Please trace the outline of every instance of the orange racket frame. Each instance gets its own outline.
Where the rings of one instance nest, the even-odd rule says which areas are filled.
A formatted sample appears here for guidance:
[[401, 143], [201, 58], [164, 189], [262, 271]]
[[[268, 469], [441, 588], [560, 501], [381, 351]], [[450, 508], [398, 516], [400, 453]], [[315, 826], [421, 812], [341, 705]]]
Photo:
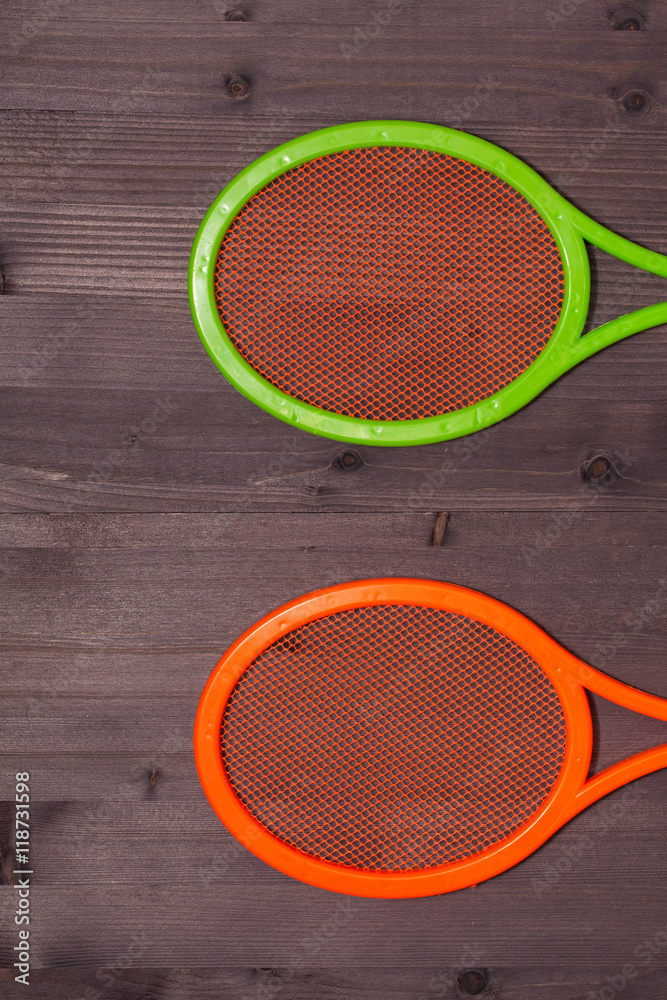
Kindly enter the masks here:
[[[518, 611], [487, 595], [448, 583], [406, 578], [388, 578], [347, 583], [309, 593], [273, 611], [245, 632], [218, 662], [203, 691], [195, 720], [194, 746], [197, 771], [210, 804], [231, 833], [247, 848], [275, 868], [299, 880], [337, 892], [376, 898], [405, 898], [439, 894], [475, 885], [504, 871], [526, 858], [572, 817], [603, 796], [630, 781], [667, 766], [667, 743], [629, 757], [588, 778], [592, 747], [592, 720], [585, 689], [636, 712], [667, 721], [667, 701], [616, 681], [574, 656]], [[487, 624], [524, 648], [547, 674], [560, 699], [566, 723], [566, 749], [560, 774], [542, 806], [506, 839], [473, 856], [435, 868], [404, 872], [379, 872], [348, 868], [311, 857], [285, 843], [260, 824], [240, 801], [226, 775], [221, 755], [221, 724], [227, 702], [242, 672], [272, 643], [299, 626], [349, 609], [381, 605], [410, 605], [440, 609]]]

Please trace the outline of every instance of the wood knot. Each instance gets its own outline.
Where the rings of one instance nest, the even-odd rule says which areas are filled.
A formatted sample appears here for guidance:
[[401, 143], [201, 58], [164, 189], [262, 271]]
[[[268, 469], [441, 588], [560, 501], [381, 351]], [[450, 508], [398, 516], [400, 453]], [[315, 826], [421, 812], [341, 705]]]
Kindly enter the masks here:
[[625, 4], [620, 7], [609, 14], [609, 19], [610, 25], [614, 30], [625, 31], [637, 31], [644, 30], [646, 25], [644, 15], [633, 7]]
[[244, 77], [238, 74], [234, 74], [227, 78], [224, 84], [224, 89], [228, 96], [234, 100], [240, 101], [245, 99], [249, 96], [251, 88], [250, 82]]
[[481, 970], [465, 970], [458, 975], [457, 984], [461, 992], [466, 995], [478, 995], [486, 989], [487, 983], [487, 977]]
[[636, 89], [628, 92], [623, 96], [621, 102], [626, 111], [632, 114], [637, 114], [645, 112], [650, 108], [650, 100], [647, 94], [643, 91]]
[[345, 471], [351, 471], [356, 469], [364, 464], [363, 459], [355, 450], [347, 449], [339, 455], [335, 461], [339, 468]]
[[582, 480], [589, 485], [594, 487], [603, 486], [607, 486], [614, 482], [618, 477], [618, 472], [611, 459], [604, 455], [598, 455], [585, 462], [580, 468], [580, 472]]

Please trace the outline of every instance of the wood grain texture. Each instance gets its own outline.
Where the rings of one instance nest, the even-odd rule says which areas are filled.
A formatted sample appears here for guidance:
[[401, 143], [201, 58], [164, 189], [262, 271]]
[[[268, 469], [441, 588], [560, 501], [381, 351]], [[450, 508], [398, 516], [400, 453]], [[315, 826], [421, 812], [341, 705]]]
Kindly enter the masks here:
[[[584, 513], [554, 532], [551, 516], [453, 513], [443, 548], [429, 544], [434, 516], [420, 513], [307, 515], [9, 515], [0, 520], [5, 585], [14, 595], [3, 639], [2, 668], [13, 681], [2, 702], [3, 730], [14, 753], [3, 758], [1, 795], [9, 795], [16, 767], [31, 770], [36, 902], [43, 923], [36, 966], [111, 966], [134, 944], [146, 942], [151, 966], [175, 963], [191, 970], [220, 953], [218, 937], [201, 929], [225, 927], [224, 960], [229, 966], [291, 968], [314, 948], [315, 967], [412, 965], [412, 987], [434, 963], [449, 970], [473, 944], [477, 960], [501, 985], [509, 973], [494, 970], [512, 955], [514, 996], [529, 995], [537, 967], [577, 960], [579, 987], [603, 980], [623, 946], [629, 952], [657, 930], [665, 876], [660, 809], [667, 776], [659, 773], [593, 807], [518, 868], [474, 890], [432, 900], [384, 904], [366, 900], [333, 939], [319, 934], [337, 912], [336, 896], [293, 883], [238, 847], [204, 802], [189, 751], [195, 703], [209, 671], [227, 643], [272, 606], [312, 586], [380, 572], [411, 573], [476, 585], [522, 608], [578, 653], [628, 681], [666, 695], [662, 666], [667, 585], [661, 585], [660, 518], [650, 514], [629, 522], [623, 514]], [[664, 724], [637, 718], [596, 698], [596, 768], [660, 740]], [[10, 887], [0, 893], [0, 906], [8, 907]], [[564, 988], [560, 971], [548, 989]], [[340, 987], [355, 996], [354, 979]], [[109, 927], [108, 900], [112, 896], [114, 917]], [[297, 995], [288, 976], [285, 995]]]
[[[220, 652], [242, 631], [276, 606], [310, 590], [348, 580], [387, 575], [446, 579], [484, 591], [519, 608], [571, 648], [574, 635], [604, 636], [614, 629], [637, 637], [632, 653], [641, 670], [641, 643], [662, 628], [667, 596], [663, 557], [664, 518], [660, 513], [629, 517], [621, 513], [579, 512], [557, 519], [549, 514], [524, 515], [452, 512], [444, 547], [429, 544], [435, 514], [387, 515], [222, 515], [154, 517], [142, 539], [146, 516], [127, 518], [129, 525], [121, 528], [119, 516], [10, 516], [0, 519], [0, 532], [9, 534], [2, 551], [1, 588], [10, 598], [1, 643], [6, 652], [95, 650]], [[622, 622], [646, 607], [639, 629]], [[25, 531], [34, 526], [37, 545], [26, 546]], [[585, 658], [595, 654], [591, 645], [571, 649]]]
[[[374, 900], [336, 896], [283, 877], [280, 881], [219, 886], [193, 885], [115, 887], [111, 895], [109, 887], [34, 888], [34, 903], [42, 916], [42, 942], [36, 966], [110, 967], [134, 940], [146, 946], [134, 957], [150, 965], [205, 966], [220, 949], [221, 937], [228, 966], [277, 966], [290, 969], [313, 962], [318, 968], [372, 967], [374, 962], [389, 967], [432, 967], [437, 961], [449, 966], [458, 965], [459, 957], [476, 947], [486, 968], [506, 964], [509, 949], [518, 965], [548, 967], [556, 953], [586, 967], [588, 976], [616, 969], [644, 939], [665, 928], [664, 912], [655, 906], [664, 893], [664, 880], [651, 879], [651, 903], [618, 890], [605, 897], [605, 911], [592, 913], [600, 887], [573, 871], [571, 877], [556, 880], [540, 896], [529, 882], [519, 889], [516, 872], [506, 873], [467, 892], [416, 900]], [[10, 886], [0, 888], [0, 916], [6, 921], [15, 894]], [[625, 878], [642, 877], [632, 859]], [[502, 922], [490, 915], [492, 910], [505, 914]], [[540, 882], [545, 868], [534, 869]], [[655, 858], [660, 856], [660, 845], [655, 843]], [[609, 885], [617, 884], [609, 872]], [[645, 869], [642, 882], [651, 876]]]
[[[94, 297], [90, 304], [83, 302], [81, 308], [100, 311], [114, 306], [127, 309], [137, 308], [136, 300], [147, 306], [158, 305], [170, 312], [176, 302], [183, 305], [187, 284], [187, 264], [192, 243], [203, 210], [184, 207], [146, 207], [92, 206], [83, 211], [79, 205], [7, 203], [3, 211], [4, 245], [3, 253], [7, 296], [43, 292], [51, 296], [66, 293], [81, 293]], [[613, 287], [613, 296], [599, 295], [611, 316], [635, 308], [635, 299], [641, 306], [659, 300], [665, 289], [660, 279], [597, 254], [596, 279]], [[634, 238], [658, 252], [666, 248], [667, 238], [664, 222], [654, 214], [662, 194], [658, 181], [652, 192], [642, 193], [640, 209], [643, 219], [634, 211], [614, 220], [608, 210], [591, 211], [625, 236]], [[622, 184], [618, 195], [628, 199], [627, 188]], [[222, 187], [221, 183], [211, 193], [210, 201]]]
[[[3, 753], [0, 780], [0, 800], [10, 803], [14, 774], [26, 766], [32, 775], [34, 803], [58, 802], [66, 811], [71, 803], [98, 808], [101, 815], [123, 803], [131, 807], [152, 802], [157, 809], [151, 834], [159, 841], [164, 823], [178, 810], [191, 809], [193, 817], [213, 817], [205, 803], [193, 767], [191, 740], [195, 707], [206, 677], [216, 661], [216, 653], [131, 657], [108, 652], [92, 658], [78, 654], [70, 671], [64, 658], [33, 654], [34, 667], [26, 673], [34, 685], [28, 694], [13, 692], [2, 712], [7, 731], [19, 735], [12, 754]], [[664, 741], [664, 724], [639, 717], [592, 696], [595, 730], [594, 771], [598, 771], [631, 754]], [[118, 679], [114, 687], [122, 685], [129, 667], [145, 676], [149, 694], [137, 693], [129, 683], [126, 693], [86, 695], [74, 683], [75, 676], [85, 676], [82, 666], [88, 665], [98, 688], [103, 688], [104, 668], [111, 664]], [[611, 672], [653, 691], [660, 691], [659, 666], [645, 657], [643, 670], [633, 669], [631, 640], [626, 641], [627, 655], [616, 654]], [[122, 747], [89, 738], [101, 726], [106, 736], [111, 718], [125, 725], [125, 735], [131, 735], [128, 719], [141, 729]], [[179, 674], [187, 694], [169, 694], [170, 705], [162, 707], [162, 693]], [[55, 866], [39, 837], [40, 879], [47, 866], [54, 874]], [[654, 798], [649, 798], [639, 819], [645, 824], [648, 811], [652, 811], [658, 827], [662, 822], [662, 811], [656, 810]], [[114, 877], [133, 881], [136, 870], [131, 866], [117, 869]], [[606, 815], [609, 806], [603, 803], [590, 812], [591, 822]], [[76, 712], [89, 721], [83, 732], [78, 730], [72, 720]], [[111, 843], [115, 836], [111, 824], [97, 829]], [[637, 802], [644, 793], [641, 781], [627, 800]], [[171, 838], [164, 844], [157, 843], [153, 849], [168, 853], [173, 847]], [[61, 719], [55, 715], [66, 699], [71, 703]], [[69, 878], [70, 867], [58, 868], [58, 877]], [[648, 644], [655, 649], [664, 639], [656, 637]], [[631, 830], [635, 821], [629, 817], [624, 829]], [[19, 737], [23, 720], [28, 735]], [[242, 851], [240, 856], [250, 863], [251, 856]], [[220, 839], [228, 838], [224, 829], [219, 828]], [[640, 836], [637, 853], [644, 854]], [[155, 720], [147, 725], [146, 712]], [[47, 704], [52, 697], [60, 703]], [[151, 878], [149, 870], [142, 877]], [[85, 839], [87, 828], [80, 832]]]
[[[374, 967], [338, 970], [311, 967], [297, 973], [278, 968], [217, 969], [213, 968], [184, 969], [180, 968], [118, 969], [98, 975], [86, 970], [36, 970], [30, 994], [42, 1000], [65, 1000], [99, 994], [114, 1000], [158, 998], [166, 1000], [236, 1000], [240, 997], [257, 1000], [279, 997], [295, 1000], [339, 1000], [350, 997], [362, 997], [366, 1000], [460, 1000], [462, 994], [455, 984], [461, 968], [441, 964], [422, 969]], [[604, 974], [582, 975], [580, 965], [574, 964], [557, 968], [548, 965], [531, 968], [495, 967], [489, 979], [489, 995], [505, 1000], [558, 1000], [583, 997], [610, 985]], [[628, 1000], [643, 1000], [647, 996], [661, 996], [667, 985], [664, 970], [651, 966], [644, 968], [640, 979], [630, 980], [623, 994]]]
[[[139, 299], [149, 305], [152, 298], [169, 309], [175, 300], [184, 303], [190, 249], [203, 212], [231, 176], [224, 174], [201, 189], [201, 178], [194, 179], [190, 186], [184, 180], [178, 196], [202, 205], [158, 206], [79, 205], [53, 202], [7, 202], [2, 210], [3, 234], [3, 261], [9, 294], [74, 292], [97, 296], [97, 308], [109, 307], [111, 299]], [[635, 192], [625, 183], [629, 168], [612, 179], [597, 176], [588, 179], [584, 197], [577, 199], [582, 208], [616, 231], [659, 252], [667, 249], [667, 234], [663, 217], [656, 214], [664, 193], [664, 177], [660, 174], [648, 180], [630, 207]], [[606, 308], [627, 311], [634, 307], [633, 300], [659, 301], [661, 293], [660, 280], [614, 261], [605, 264], [601, 258], [598, 269], [616, 289]], [[576, 198], [577, 190], [575, 184], [568, 184], [568, 197]], [[557, 181], [561, 175], [552, 165], [548, 173]], [[637, 170], [633, 168], [634, 184], [638, 183]]]
[[158, 0], [117, 0], [111, 8], [100, 0], [68, 0], [67, 4], [35, 6], [27, 0], [6, 0], [4, 7], [6, 14], [24, 21], [28, 34], [50, 18], [71, 19], [88, 22], [92, 29], [122, 30], [125, 25], [149, 31], [164, 30], [186, 35], [190, 29], [222, 28], [230, 11], [241, 12], [247, 21], [271, 24], [314, 24], [331, 26], [333, 20], [339, 25], [364, 26], [375, 21], [379, 24], [378, 14], [390, 10], [393, 23], [404, 26], [455, 27], [471, 34], [480, 28], [543, 29], [550, 26], [549, 12], [561, 13], [561, 19], [554, 21], [554, 30], [565, 25], [572, 30], [600, 31], [604, 29], [613, 30], [633, 16], [638, 19], [643, 30], [664, 30], [667, 26], [664, 5], [658, 0], [644, 0], [637, 4], [619, 3], [612, 9], [602, 0], [568, 6], [561, 12], [558, 4], [533, 5], [497, 0], [472, 0], [464, 7], [453, 4], [444, 9], [440, 0], [403, 0], [399, 3], [378, 4], [373, 0], [339, 0], [333, 13], [331, 5], [325, 0], [312, 0], [307, 5], [300, 0], [249, 0], [234, 7], [221, 0], [192, 4], [186, 0], [170, 0], [168, 6]]
[[[245, 887], [289, 886], [289, 880], [241, 847], [222, 826], [205, 801], [171, 802], [167, 787], [154, 793], [152, 803], [135, 801], [126, 805], [106, 802], [79, 802], [50, 800], [34, 808], [33, 828], [36, 844], [32, 861], [37, 873], [31, 883], [39, 892], [78, 888], [81, 893], [102, 888], [123, 894], [167, 884], [180, 891], [199, 886], [203, 895], [211, 891], [235, 895]], [[539, 884], [566, 853], [580, 847], [580, 856], [560, 881], [572, 892], [579, 880], [590, 884], [635, 881], [664, 891], [667, 881], [665, 870], [661, 864], [663, 829], [650, 797], [667, 793], [667, 781], [662, 774], [617, 796], [557, 834], [539, 854], [527, 859], [501, 883], [490, 886], [486, 898], [498, 900], [508, 891], [534, 899], [533, 914], [548, 894]], [[192, 775], [192, 787], [197, 783], [196, 775]], [[174, 915], [174, 933], [179, 917]], [[458, 907], [450, 903], [450, 912]]]
[[[198, 114], [269, 115], [345, 112], [345, 118], [431, 118], [433, 106], [450, 104], [452, 116], [465, 100], [484, 93], [488, 116], [516, 121], [568, 121], [595, 126], [605, 122], [627, 90], [639, 86], [648, 91], [657, 110], [664, 106], [667, 90], [661, 70], [664, 48], [662, 31], [598, 31], [593, 47], [588, 33], [551, 30], [547, 21], [537, 30], [507, 32], [500, 29], [452, 32], [445, 23], [403, 26], [392, 21], [356, 49], [354, 30], [342, 24], [316, 25], [236, 23], [214, 19], [204, 22], [155, 20], [149, 33], [141, 21], [110, 22], [102, 35], [99, 20], [59, 16], [34, 22], [26, 37], [23, 18], [7, 16], [5, 22], [9, 44], [4, 45], [2, 83], [6, 107], [31, 109]], [[251, 97], [234, 103], [224, 89], [225, 79], [238, 72], [251, 81]]]
[[[10, 174], [1, 245], [8, 294], [1, 296], [3, 372], [0, 509], [171, 511], [239, 509], [317, 510], [431, 508], [462, 505], [500, 509], [563, 509], [584, 504], [649, 509], [664, 501], [665, 328], [640, 335], [597, 356], [563, 378], [528, 409], [488, 432], [464, 442], [393, 452], [362, 449], [365, 466], [349, 475], [334, 465], [340, 446], [283, 426], [232, 390], [208, 359], [195, 334], [186, 301], [186, 269], [190, 245], [203, 208], [235, 170], [276, 143], [332, 119], [258, 118], [220, 123], [213, 118], [6, 112], [4, 158]], [[657, 115], [648, 115], [592, 130], [577, 125], [541, 127], [497, 121], [478, 130], [528, 160], [587, 211], [625, 235], [660, 250], [667, 248], [663, 214], [664, 172], [657, 170], [664, 130]], [[664, 282], [595, 252], [591, 326], [661, 299]], [[580, 490], [577, 468], [599, 450], [620, 457], [622, 476], [602, 498]]]
[[[339, 112], [263, 117], [248, 115], [156, 115], [141, 113], [26, 111], [0, 110], [1, 135], [0, 158], [3, 168], [3, 201], [26, 206], [34, 203], [124, 206], [194, 206], [201, 216], [211, 200], [236, 173], [257, 157], [296, 136], [349, 119]], [[447, 107], [434, 104], [425, 120], [469, 130], [522, 158], [583, 209], [608, 225], [629, 227], [624, 235], [649, 242], [664, 236], [664, 218], [659, 210], [664, 192], [663, 156], [664, 116], [658, 113], [632, 114], [615, 110], [598, 128], [572, 121], [528, 123], [490, 117], [485, 102], [471, 99], [460, 121], [449, 120]]]
[[[258, 409], [218, 376], [218, 384], [210, 391], [71, 388], [6, 388], [0, 401], [2, 425], [1, 509], [5, 511], [210, 511], [265, 510], [299, 511], [484, 509], [499, 510], [663, 510], [666, 488], [662, 388], [651, 378], [646, 390], [638, 372], [637, 352], [644, 348], [644, 371], [661, 371], [662, 357], [653, 367], [650, 362], [663, 347], [652, 334], [645, 334], [572, 372], [520, 413], [474, 438], [413, 449], [358, 449], [364, 463], [353, 471], [341, 470], [336, 461], [344, 446], [284, 425]], [[581, 481], [581, 465], [600, 452], [608, 455], [619, 474], [598, 489]]]

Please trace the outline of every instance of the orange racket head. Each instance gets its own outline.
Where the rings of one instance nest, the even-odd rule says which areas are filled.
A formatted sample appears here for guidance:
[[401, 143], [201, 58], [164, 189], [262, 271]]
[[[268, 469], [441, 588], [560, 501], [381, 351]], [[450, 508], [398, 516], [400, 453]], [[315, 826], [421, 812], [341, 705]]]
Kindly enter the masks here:
[[522, 861], [582, 807], [628, 780], [667, 764], [667, 745], [629, 759], [587, 781], [593, 729], [584, 687], [644, 713], [667, 720], [667, 702], [624, 686], [582, 663], [517, 611], [485, 595], [450, 584], [410, 579], [357, 581], [312, 593], [278, 609], [245, 633], [221, 659], [202, 694], [195, 726], [195, 754], [199, 775], [210, 803], [232, 833], [262, 859], [295, 878], [335, 891], [373, 897], [408, 897], [440, 893], [476, 884]]

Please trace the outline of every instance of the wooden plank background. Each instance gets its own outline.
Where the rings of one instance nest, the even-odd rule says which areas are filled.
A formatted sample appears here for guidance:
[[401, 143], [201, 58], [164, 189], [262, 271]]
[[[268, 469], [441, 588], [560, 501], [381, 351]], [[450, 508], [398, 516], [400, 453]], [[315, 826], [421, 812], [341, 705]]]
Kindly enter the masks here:
[[[665, 525], [665, 328], [649, 331], [589, 359], [515, 417], [470, 439], [413, 449], [356, 448], [362, 460], [350, 471], [337, 463], [345, 445], [304, 434], [262, 413], [229, 386], [205, 356], [189, 317], [185, 280], [190, 246], [204, 209], [224, 184], [251, 159], [297, 134], [347, 120], [406, 118], [456, 126], [498, 143], [525, 160], [588, 214], [627, 237], [667, 253], [665, 142], [667, 6], [657, 0], [526, 0], [520, 3], [440, 0], [240, 0], [236, 9], [225, 0], [5, 0], [0, 41], [1, 276], [0, 535], [2, 734], [0, 761], [0, 997], [22, 995], [13, 978], [13, 775], [29, 769], [34, 800], [33, 963], [31, 995], [48, 1000], [239, 998], [250, 1000], [437, 1000], [477, 994], [504, 1000], [571, 1000], [667, 996], [667, 948], [657, 944], [637, 976], [624, 981], [623, 967], [665, 927], [667, 774], [657, 772], [589, 809], [518, 867], [474, 889], [418, 901], [353, 900], [297, 883], [237, 847], [206, 803], [194, 770], [190, 738], [198, 694], [217, 659], [238, 634], [271, 608], [312, 588], [375, 575], [415, 575], [476, 587], [520, 609], [578, 655], [630, 683], [667, 697]], [[665, 297], [663, 282], [595, 252], [592, 325]], [[664, 739], [664, 727], [593, 698], [596, 768]], [[431, 544], [436, 515], [450, 513], [442, 547]], [[226, 85], [234, 74], [248, 82], [247, 97], [233, 100]], [[608, 460], [603, 477], [588, 474], [595, 456]], [[627, 99], [638, 92], [645, 98], [639, 111]]]

